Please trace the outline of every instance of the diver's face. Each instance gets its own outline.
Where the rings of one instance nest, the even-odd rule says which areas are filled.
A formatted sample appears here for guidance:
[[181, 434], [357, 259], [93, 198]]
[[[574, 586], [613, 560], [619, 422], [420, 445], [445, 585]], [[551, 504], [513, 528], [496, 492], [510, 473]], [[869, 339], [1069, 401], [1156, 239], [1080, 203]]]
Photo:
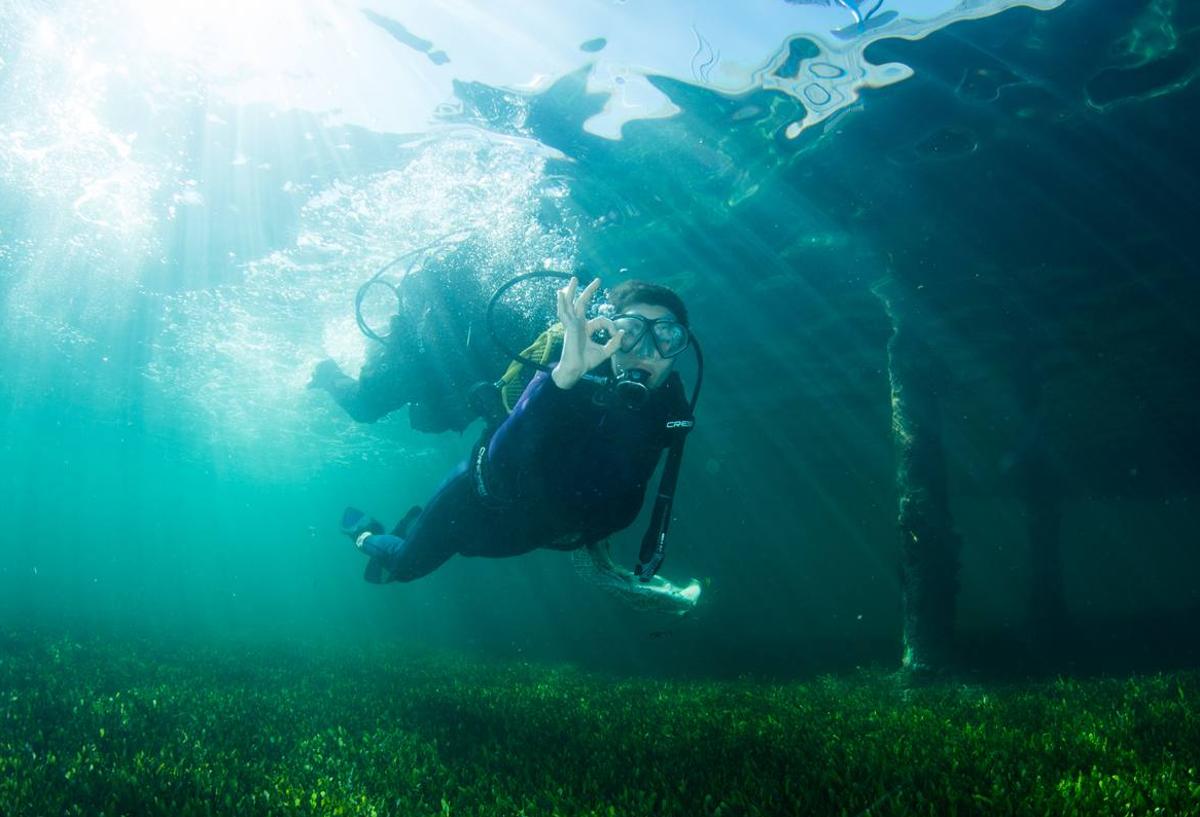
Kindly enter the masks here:
[[[673, 368], [674, 358], [663, 358], [651, 337], [652, 331], [647, 331], [641, 342], [628, 351], [619, 349], [611, 358], [614, 375], [619, 377], [623, 371], [631, 369], [643, 369], [650, 375], [645, 384], [652, 389], [660, 387], [666, 380]], [[674, 321], [678, 318], [668, 309], [661, 306], [638, 303], [634, 303], [627, 306], [620, 314], [627, 315], [638, 315], [649, 320], [665, 319]]]

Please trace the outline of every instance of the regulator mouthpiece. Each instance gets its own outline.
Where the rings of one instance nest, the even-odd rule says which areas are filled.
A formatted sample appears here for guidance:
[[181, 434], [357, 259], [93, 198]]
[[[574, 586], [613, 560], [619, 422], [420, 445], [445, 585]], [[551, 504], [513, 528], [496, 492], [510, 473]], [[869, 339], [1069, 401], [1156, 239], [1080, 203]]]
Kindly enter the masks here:
[[626, 407], [632, 409], [638, 409], [645, 404], [649, 396], [649, 389], [647, 383], [650, 377], [650, 373], [642, 369], [626, 369], [618, 376], [615, 387], [617, 395]]

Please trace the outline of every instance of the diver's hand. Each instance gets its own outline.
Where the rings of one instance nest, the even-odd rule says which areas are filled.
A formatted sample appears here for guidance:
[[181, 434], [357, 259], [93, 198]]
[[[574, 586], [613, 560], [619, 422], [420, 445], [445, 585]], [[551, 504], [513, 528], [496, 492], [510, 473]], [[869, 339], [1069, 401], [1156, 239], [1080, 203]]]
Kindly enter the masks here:
[[[622, 332], [606, 317], [587, 319], [586, 314], [592, 298], [600, 285], [599, 279], [594, 279], [577, 297], [578, 279], [573, 276], [567, 286], [557, 292], [557, 316], [564, 328], [563, 346], [560, 359], [551, 372], [551, 377], [560, 389], [570, 389], [589, 371], [610, 358], [620, 346]], [[609, 340], [602, 344], [593, 340], [592, 334], [605, 329], [609, 335]]]

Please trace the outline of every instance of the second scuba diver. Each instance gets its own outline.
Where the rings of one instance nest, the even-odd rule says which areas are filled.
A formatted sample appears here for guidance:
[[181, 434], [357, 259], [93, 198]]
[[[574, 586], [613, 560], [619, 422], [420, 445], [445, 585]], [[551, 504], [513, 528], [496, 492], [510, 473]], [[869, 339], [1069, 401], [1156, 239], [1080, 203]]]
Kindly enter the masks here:
[[[671, 585], [654, 576], [661, 564], [674, 480], [685, 434], [692, 425], [691, 407], [674, 363], [691, 341], [686, 308], [677, 294], [662, 286], [635, 281], [624, 282], [609, 293], [610, 314], [589, 318], [587, 312], [600, 283], [595, 279], [580, 292], [577, 278], [557, 292], [557, 315], [562, 327], [561, 352], [551, 370], [535, 373], [511, 411], [472, 455], [452, 472], [424, 508], [414, 507], [389, 534], [377, 520], [351, 507], [343, 514], [342, 529], [369, 560], [364, 578], [371, 582], [411, 581], [429, 574], [455, 554], [507, 558], [541, 548], [569, 550], [593, 546], [634, 522], [644, 502], [647, 486], [665, 448], [671, 451], [666, 470], [671, 488], [661, 489], [655, 512], [660, 528], [646, 536], [635, 573], [639, 582]], [[694, 604], [699, 586], [681, 592], [686, 602]]]
[[[411, 427], [422, 432], [462, 431], [480, 415], [470, 398], [472, 385], [493, 375], [508, 360], [482, 330], [488, 297], [479, 276], [473, 273], [480, 266], [478, 246], [468, 242], [448, 253], [433, 253], [419, 266], [413, 262], [395, 285], [381, 277], [395, 265], [416, 255], [411, 252], [383, 268], [360, 288], [355, 311], [361, 329], [373, 340], [357, 378], [345, 373], [332, 358], [321, 361], [315, 368], [308, 388], [324, 391], [356, 422], [373, 423], [392, 412], [408, 406]], [[386, 335], [375, 334], [364, 322], [360, 306], [366, 290], [374, 286], [389, 287], [398, 301]]]

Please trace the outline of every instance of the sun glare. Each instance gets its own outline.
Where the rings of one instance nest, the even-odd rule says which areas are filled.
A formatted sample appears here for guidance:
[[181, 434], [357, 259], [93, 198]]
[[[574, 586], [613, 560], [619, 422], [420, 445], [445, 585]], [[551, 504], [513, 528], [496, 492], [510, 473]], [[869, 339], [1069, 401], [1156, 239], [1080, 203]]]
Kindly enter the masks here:
[[332, 25], [331, 17], [332, 7], [320, 0], [308, 2], [286, 2], [282, 0], [181, 0], [165, 3], [154, 0], [128, 0], [128, 17], [132, 28], [138, 30], [145, 50], [191, 64], [203, 76], [217, 80], [243, 77], [247, 72], [301, 70], [305, 54]]

